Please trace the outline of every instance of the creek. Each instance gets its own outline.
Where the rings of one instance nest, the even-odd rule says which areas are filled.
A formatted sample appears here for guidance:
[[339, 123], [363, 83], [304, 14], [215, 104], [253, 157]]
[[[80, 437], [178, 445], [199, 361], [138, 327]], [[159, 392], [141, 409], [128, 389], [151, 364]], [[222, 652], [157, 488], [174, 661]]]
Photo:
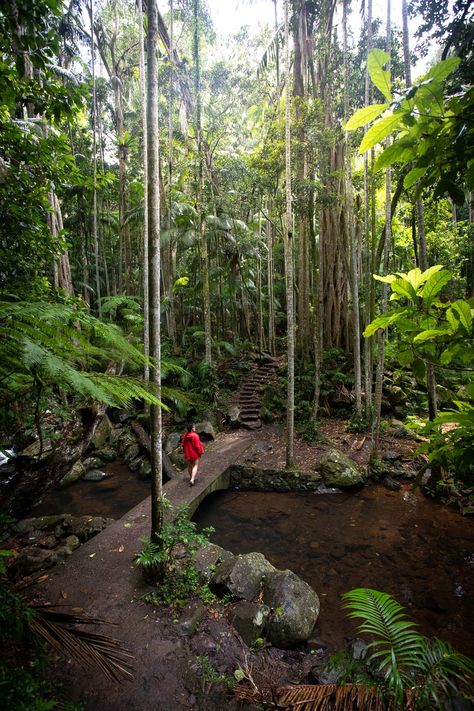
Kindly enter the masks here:
[[357, 587], [369, 587], [389, 593], [405, 606], [408, 617], [417, 623], [422, 633], [451, 643], [459, 651], [474, 657], [472, 622], [474, 618], [474, 545], [472, 521], [462, 517], [457, 511], [428, 498], [421, 492], [405, 487], [398, 491], [390, 491], [380, 486], [368, 486], [356, 493], [332, 494], [267, 493], [226, 491], [213, 493], [200, 506], [194, 517], [199, 529], [212, 525], [215, 531], [210, 540], [235, 553], [260, 552], [277, 568], [293, 570], [313, 587], [320, 597], [321, 609], [316, 632], [325, 645], [332, 651], [342, 647], [345, 637], [357, 636], [354, 623], [348, 620], [341, 608], [341, 593]]
[[101, 470], [112, 475], [108, 478], [98, 481], [87, 481], [79, 480], [65, 488], [58, 488], [48, 493], [40, 504], [31, 510], [31, 516], [39, 516], [66, 513], [80, 516], [84, 515], [108, 517], [118, 519], [143, 500], [150, 495], [151, 487], [150, 480], [142, 477], [136, 472], [131, 472], [125, 464], [118, 460], [102, 466]]

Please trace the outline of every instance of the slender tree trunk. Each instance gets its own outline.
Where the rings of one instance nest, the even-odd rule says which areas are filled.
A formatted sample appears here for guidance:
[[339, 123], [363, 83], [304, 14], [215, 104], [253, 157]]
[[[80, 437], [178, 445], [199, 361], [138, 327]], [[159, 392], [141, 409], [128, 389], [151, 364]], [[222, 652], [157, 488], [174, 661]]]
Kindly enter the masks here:
[[[346, 164], [346, 189], [348, 234], [351, 252], [351, 283], [353, 314], [354, 354], [354, 371], [355, 409], [357, 416], [361, 416], [361, 363], [360, 340], [359, 293], [358, 258], [353, 202], [351, 158], [351, 146], [350, 135], [347, 130], [345, 134]], [[345, 118], [346, 122], [349, 117], [349, 77], [347, 35], [347, 0], [344, 0], [343, 13], [344, 37], [344, 98]]]
[[290, 94], [290, 63], [289, 38], [288, 0], [285, 0], [284, 6], [285, 16], [285, 169], [286, 201], [285, 228], [285, 239], [284, 244], [285, 258], [287, 316], [287, 349], [288, 371], [287, 406], [287, 429], [286, 462], [287, 469], [293, 467], [294, 461], [294, 360], [295, 353], [294, 332], [293, 240], [292, 228], [291, 158]]
[[[364, 318], [366, 327], [370, 322], [372, 317], [372, 296], [373, 292], [372, 273], [372, 250], [371, 207], [369, 177], [369, 156], [367, 151], [364, 155], [364, 238], [365, 252], [364, 267], [365, 271]], [[365, 415], [368, 423], [372, 418], [372, 356], [373, 352], [372, 339], [365, 339], [364, 346], [364, 378], [365, 400]], [[372, 48], [372, 0], [368, 0], [367, 7], [367, 51], [364, 105], [368, 107], [370, 100], [370, 79], [368, 69], [368, 56]], [[369, 127], [364, 126], [364, 134]]]
[[[416, 200], [416, 221], [418, 237], [419, 255], [419, 265], [421, 270], [425, 271], [428, 267], [425, 226], [424, 217], [424, 209], [421, 195]], [[412, 86], [410, 58], [407, 6], [406, 0], [402, 0], [403, 40], [404, 63], [406, 86], [408, 88]], [[437, 416], [437, 404], [436, 381], [433, 364], [426, 363], [426, 381], [428, 397], [428, 403], [429, 419], [432, 420]]]
[[[158, 34], [158, 13], [157, 0], [148, 0], [147, 58], [148, 62], [147, 83], [147, 152], [148, 178], [148, 219], [149, 289], [150, 353], [153, 360], [153, 370], [152, 377], [156, 387], [156, 394], [161, 400], [161, 360], [160, 339], [161, 335], [160, 312], [160, 209], [159, 164], [158, 73], [157, 48]], [[162, 426], [161, 409], [159, 405], [151, 405], [151, 456], [152, 478], [151, 538], [155, 537], [161, 529], [163, 521], [162, 496]]]
[[[268, 302], [268, 337], [269, 351], [271, 355], [275, 355], [275, 324], [274, 301], [274, 284], [273, 261], [273, 235], [271, 221], [267, 219], [266, 229], [267, 245], [267, 280]], [[268, 212], [270, 212], [270, 205], [268, 205]]]
[[[148, 147], [146, 98], [146, 80], [144, 54], [144, 44], [143, 13], [142, 0], [138, 0], [137, 6], [138, 14], [139, 38], [139, 59], [140, 91], [142, 110], [143, 155], [144, 193], [144, 214], [143, 237], [143, 285], [144, 307], [144, 353], [147, 358], [150, 354], [150, 320], [149, 297], [149, 253], [148, 246], [149, 242], [148, 231]], [[150, 377], [149, 363], [147, 359], [144, 366], [144, 381], [148, 382]], [[145, 411], [149, 412], [149, 406], [146, 404]]]
[[[378, 344], [376, 378], [374, 406], [375, 411], [375, 415], [373, 431], [373, 442], [374, 450], [378, 450], [381, 418], [381, 407], [383, 386], [384, 370], [385, 334], [385, 330], [380, 330], [378, 337]], [[391, 240], [391, 171], [389, 166], [386, 170], [386, 180], [385, 182], [386, 194], [385, 200], [386, 204], [386, 226], [383, 256], [383, 275], [388, 274], [389, 255]], [[391, 0], [387, 0], [387, 28], [386, 51], [391, 57]], [[383, 314], [387, 311], [388, 295], [388, 286], [384, 281], [382, 288], [381, 313]], [[388, 65], [389, 72], [391, 67], [391, 61], [389, 58]], [[386, 142], [387, 148], [390, 144], [389, 137]]]
[[168, 332], [174, 348], [176, 345], [176, 321], [173, 286], [175, 277], [175, 267], [176, 249], [174, 245], [174, 240], [171, 235], [172, 221], [172, 192], [173, 170], [173, 119], [174, 97], [174, 5], [173, 0], [170, 0], [170, 24], [169, 28], [170, 48], [169, 47], [170, 61], [169, 92], [168, 111], [168, 207], [167, 212], [168, 246], [167, 256], [168, 262], [168, 283], [167, 287], [168, 307]]
[[[68, 252], [63, 252], [54, 263], [54, 285], [56, 289], [61, 289], [72, 296], [74, 292]], [[51, 233], [56, 239], [63, 230], [63, 224], [61, 208], [59, 200], [53, 189], [49, 194], [50, 205], [51, 209], [48, 215], [48, 222]]]
[[94, 0], [90, 0], [89, 13], [90, 11], [91, 39], [91, 58], [92, 80], [92, 102], [93, 128], [92, 132], [93, 170], [93, 218], [92, 223], [94, 248], [95, 278], [97, 310], [100, 319], [102, 315], [99, 258], [100, 260], [98, 235], [97, 214], [98, 207], [97, 204], [97, 142], [96, 138], [97, 130], [97, 105], [96, 86], [95, 63], [94, 23]]
[[201, 274], [203, 294], [203, 307], [205, 342], [205, 359], [208, 364], [212, 365], [212, 349], [211, 316], [209, 280], [209, 267], [208, 250], [206, 234], [206, 223], [203, 213], [203, 165], [201, 125], [201, 88], [200, 65], [199, 36], [199, 0], [193, 0], [194, 18], [194, 58], [195, 102], [196, 106], [195, 119], [195, 130], [197, 142], [198, 162], [197, 189], [197, 206], [199, 237]]

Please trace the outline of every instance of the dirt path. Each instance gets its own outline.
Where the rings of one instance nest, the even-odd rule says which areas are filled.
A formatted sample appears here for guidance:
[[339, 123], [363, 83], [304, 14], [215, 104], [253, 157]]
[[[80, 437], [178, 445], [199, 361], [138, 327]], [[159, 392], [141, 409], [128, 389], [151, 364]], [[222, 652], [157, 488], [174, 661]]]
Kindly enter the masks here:
[[[56, 567], [34, 591], [35, 596], [55, 604], [65, 604], [81, 607], [88, 613], [118, 624], [110, 632], [134, 653], [135, 680], [121, 685], [110, 682], [94, 670], [83, 670], [73, 662], [59, 661], [53, 673], [64, 685], [65, 696], [84, 703], [86, 709], [103, 711], [123, 709], [142, 711], [171, 711], [175, 709], [199, 708], [194, 692], [196, 682], [192, 667], [193, 661], [184, 638], [179, 638], [171, 620], [161, 619], [157, 609], [144, 601], [143, 597], [150, 589], [143, 581], [140, 573], [133, 565], [134, 557], [142, 545], [139, 539], [150, 534], [150, 499], [148, 498], [78, 549], [65, 564]], [[197, 485], [191, 489], [184, 473], [166, 484], [165, 491], [172, 504], [189, 503], [194, 510], [200, 501], [214, 486], [221, 473], [231, 464], [240, 460], [255, 438], [255, 433], [241, 432], [220, 435], [202, 458]]]

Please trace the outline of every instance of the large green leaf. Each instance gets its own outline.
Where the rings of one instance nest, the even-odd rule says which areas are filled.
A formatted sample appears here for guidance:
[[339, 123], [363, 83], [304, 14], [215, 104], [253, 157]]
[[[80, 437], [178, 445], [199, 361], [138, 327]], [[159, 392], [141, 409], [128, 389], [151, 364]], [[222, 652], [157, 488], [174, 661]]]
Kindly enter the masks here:
[[424, 301], [428, 304], [430, 304], [434, 298], [441, 290], [446, 283], [452, 278], [452, 274], [447, 270], [442, 271], [438, 271], [432, 274], [426, 282], [421, 294]]
[[406, 139], [401, 139], [384, 149], [384, 150], [378, 157], [375, 166], [375, 172], [395, 163], [399, 162], [404, 165], [408, 163], [414, 159], [416, 155], [416, 151], [414, 149]]
[[458, 316], [460, 322], [463, 326], [469, 335], [472, 333], [472, 326], [473, 322], [471, 308], [468, 302], [461, 300], [456, 300], [452, 305], [452, 310], [455, 311]]
[[373, 278], [377, 280], [382, 282], [391, 284], [392, 282], [396, 280], [397, 276], [393, 274], [384, 276], [383, 275], [373, 274]]
[[416, 301], [417, 296], [416, 291], [411, 283], [406, 279], [402, 278], [398, 278], [392, 282], [391, 287], [392, 290], [396, 295], [404, 297], [410, 299], [408, 300]]
[[406, 314], [406, 309], [400, 309], [396, 311], [388, 314], [382, 315], [376, 318], [369, 324], [367, 326], [363, 334], [367, 338], [373, 335], [380, 329], [384, 329], [401, 318]]
[[392, 95], [390, 73], [388, 70], [383, 69], [383, 66], [389, 62], [390, 58], [389, 54], [375, 47], [370, 53], [368, 57], [368, 69], [371, 80], [383, 95], [389, 103], [392, 101]]
[[430, 69], [423, 79], [433, 79], [439, 82], [444, 81], [459, 65], [462, 60], [458, 57], [453, 57], [439, 62]]
[[429, 329], [421, 332], [414, 337], [414, 342], [423, 342], [435, 339], [439, 337], [443, 337], [450, 334], [450, 330], [446, 329]]
[[351, 131], [368, 124], [386, 110], [389, 106], [388, 102], [383, 104], [376, 104], [361, 108], [354, 113], [349, 119], [345, 125], [343, 130]]
[[408, 190], [412, 185], [416, 183], [419, 179], [423, 177], [428, 169], [426, 166], [421, 168], [415, 168], [411, 169], [404, 179], [404, 188]]
[[359, 148], [359, 153], [362, 154], [377, 144], [382, 142], [401, 122], [404, 116], [403, 112], [398, 112], [382, 118], [372, 125], [364, 136]]

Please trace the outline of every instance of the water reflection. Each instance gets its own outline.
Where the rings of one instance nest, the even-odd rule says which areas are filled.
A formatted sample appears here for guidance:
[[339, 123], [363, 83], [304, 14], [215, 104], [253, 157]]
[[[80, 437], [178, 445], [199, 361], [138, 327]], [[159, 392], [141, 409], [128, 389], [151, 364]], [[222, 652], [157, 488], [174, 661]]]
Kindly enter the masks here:
[[340, 647], [345, 636], [354, 635], [354, 625], [345, 618], [340, 608], [340, 594], [354, 587], [371, 587], [388, 592], [408, 608], [407, 613], [419, 624], [422, 633], [449, 641], [461, 651], [473, 656], [474, 648], [470, 627], [473, 616], [473, 598], [474, 586], [472, 522], [461, 517], [458, 513], [406, 488], [395, 492], [379, 487], [369, 487], [356, 494], [314, 495], [247, 492], [217, 492], [202, 504], [195, 517], [199, 527], [212, 526], [217, 530], [211, 539], [233, 552], [261, 551], [277, 568], [290, 568], [311, 584], [321, 597], [321, 615], [318, 624], [320, 637], [332, 648]]

